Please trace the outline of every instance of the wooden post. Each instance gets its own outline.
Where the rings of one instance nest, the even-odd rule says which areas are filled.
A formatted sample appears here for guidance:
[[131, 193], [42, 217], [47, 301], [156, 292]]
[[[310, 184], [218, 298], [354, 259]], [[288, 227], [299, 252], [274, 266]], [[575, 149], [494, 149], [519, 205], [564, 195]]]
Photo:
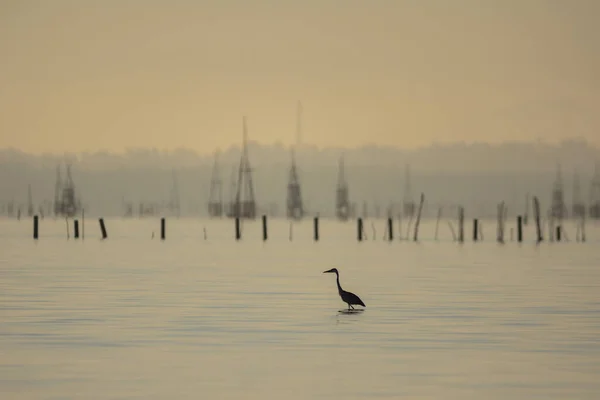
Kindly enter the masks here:
[[424, 193], [421, 193], [420, 200], [419, 208], [417, 214], [417, 218], [415, 224], [413, 240], [415, 243], [418, 239], [418, 232], [421, 218], [422, 210], [424, 202]]
[[33, 220], [33, 238], [34, 240], [38, 240], [38, 236], [39, 230], [38, 231], [39, 222], [38, 215], [34, 215]]
[[458, 230], [459, 230], [458, 235], [458, 241], [461, 243], [465, 242], [464, 241], [464, 209], [461, 205], [459, 208], [459, 212], [458, 221], [459, 225]]
[[79, 221], [76, 219], [74, 219], [74, 237], [75, 239], [79, 239]]
[[357, 238], [360, 243], [363, 239], [363, 222], [362, 218], [358, 218], [357, 223]]
[[556, 226], [556, 241], [559, 242], [561, 241], [562, 233], [562, 228], [560, 224]]
[[161, 220], [161, 240], [165, 240], [166, 238], [166, 221], [165, 217], [162, 217]]
[[290, 222], [289, 227], [289, 241], [292, 241], [293, 237], [293, 224], [294, 223]]
[[476, 242], [478, 241], [478, 219], [474, 219], [473, 222], [473, 241]]
[[388, 237], [389, 241], [393, 241], [394, 236], [393, 231], [393, 220], [390, 216], [387, 221]]
[[540, 207], [539, 200], [536, 196], [533, 199], [534, 205], [533, 203], [534, 209], [534, 217], [536, 225], [537, 241], [537, 243], [539, 243], [544, 240], [543, 239], [541, 223], [540, 218]]
[[70, 239], [70, 231], [68, 221], [68, 217], [65, 217], [66, 228], [67, 234], [67, 239]]
[[102, 236], [102, 240], [107, 239], [107, 234], [103, 218], [99, 218], [99, 222]]
[[241, 238], [240, 219], [241, 218], [237, 217], [235, 219], [235, 238], [236, 240], [240, 240]]
[[264, 215], [262, 217], [262, 225], [263, 237], [263, 241], [266, 241], [268, 238], [268, 230], [267, 221], [267, 217], [268, 216]]
[[585, 214], [583, 214], [581, 220], [581, 234], [580, 239], [581, 237], [581, 242], [585, 242], [586, 241], [585, 228], [585, 223], [586, 217], [585, 219]]
[[313, 221], [314, 231], [314, 241], [319, 241], [319, 217], [317, 216], [315, 216]]
[[523, 229], [522, 231], [523, 225], [523, 218], [520, 214], [518, 217], [517, 215], [517, 240], [520, 244], [522, 242], [523, 236]]
[[497, 207], [497, 242], [500, 243], [504, 243], [504, 213], [505, 209], [504, 202], [501, 202]]

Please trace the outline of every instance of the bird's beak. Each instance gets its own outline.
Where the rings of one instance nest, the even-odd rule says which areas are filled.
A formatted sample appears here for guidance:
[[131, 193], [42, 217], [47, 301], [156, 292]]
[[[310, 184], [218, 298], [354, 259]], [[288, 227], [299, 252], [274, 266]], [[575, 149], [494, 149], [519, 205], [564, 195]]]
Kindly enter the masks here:
[[331, 270], [327, 270], [327, 271], [322, 272], [324, 273], [330, 273], [333, 271]]

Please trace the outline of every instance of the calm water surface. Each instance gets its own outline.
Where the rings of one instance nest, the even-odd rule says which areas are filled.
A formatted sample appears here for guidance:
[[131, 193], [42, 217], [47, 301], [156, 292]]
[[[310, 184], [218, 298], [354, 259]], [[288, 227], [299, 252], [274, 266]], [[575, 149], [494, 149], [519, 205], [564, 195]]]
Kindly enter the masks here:
[[[294, 225], [291, 243], [287, 222], [273, 221], [268, 243], [260, 241], [260, 224], [245, 223], [243, 241], [234, 242], [231, 221], [168, 220], [166, 242], [158, 241], [158, 221], [107, 220], [109, 240], [100, 242], [97, 221], [86, 221], [86, 240], [66, 240], [64, 221], [42, 220], [39, 242], [31, 241], [31, 221], [0, 220], [0, 399], [261, 399], [272, 398], [301, 399], [597, 399], [600, 392], [600, 228], [588, 225], [588, 243], [532, 244], [532, 227], [528, 227], [526, 243], [500, 246], [491, 241], [495, 229], [492, 222], [483, 225], [487, 242], [458, 245], [450, 241], [447, 225], [440, 226], [440, 242], [431, 241], [435, 223], [424, 223], [421, 243], [372, 241], [356, 243], [354, 224], [323, 223], [320, 243], [311, 242], [311, 222]], [[340, 270], [342, 287], [359, 295], [368, 306], [362, 314], [344, 315], [337, 312], [345, 307], [336, 292], [335, 275], [321, 273], [334, 266]], [[574, 240], [574, 230], [568, 226], [568, 233]]]

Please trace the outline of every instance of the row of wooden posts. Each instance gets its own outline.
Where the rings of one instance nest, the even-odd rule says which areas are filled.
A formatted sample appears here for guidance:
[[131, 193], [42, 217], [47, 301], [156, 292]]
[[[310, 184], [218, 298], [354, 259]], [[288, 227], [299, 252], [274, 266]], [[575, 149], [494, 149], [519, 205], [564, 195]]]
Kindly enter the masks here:
[[[464, 242], [464, 207], [458, 207], [458, 235], [456, 235], [452, 223], [448, 222], [454, 240], [460, 243]], [[505, 208], [502, 202], [498, 207], [498, 218], [497, 239], [498, 243], [504, 243]], [[549, 218], [549, 235], [550, 241], [562, 241], [566, 232], [560, 224], [554, 227], [554, 221]], [[534, 217], [536, 225], [536, 242], [540, 243], [543, 239], [538, 199], [534, 197]], [[473, 241], [476, 242], [483, 238], [483, 233], [478, 219], [473, 219]], [[419, 226], [424, 197], [422, 194], [413, 234], [413, 241], [418, 241]], [[388, 218], [386, 222], [386, 228], [384, 236], [389, 242], [394, 240], [393, 218]], [[362, 218], [357, 218], [357, 239], [360, 243], [367, 238]], [[523, 242], [523, 232], [524, 218], [520, 215], [516, 218], [517, 236], [517, 242]], [[577, 227], [576, 241], [585, 242], [585, 220], [582, 218]], [[268, 230], [267, 215], [262, 215], [262, 241], [268, 241]], [[239, 218], [235, 218], [235, 239], [239, 241], [242, 237], [242, 222]], [[319, 241], [319, 217], [313, 217], [313, 241]], [[160, 221], [160, 240], [166, 240], [166, 220], [163, 216]], [[33, 238], [37, 240], [39, 236], [39, 229], [38, 216], [36, 214], [33, 220]], [[99, 218], [99, 223], [102, 239], [107, 239], [108, 235], [103, 218]], [[79, 220], [74, 218], [73, 233], [75, 239], [80, 239]], [[441, 209], [439, 209], [435, 229], [435, 240], [438, 240], [439, 223], [441, 218]], [[81, 228], [81, 238], [84, 239], [84, 218], [82, 213]], [[410, 220], [405, 237], [408, 241], [410, 227]], [[289, 240], [292, 240], [292, 224], [290, 224]], [[67, 219], [67, 238], [70, 238], [69, 225]], [[373, 238], [375, 238], [375, 225], [372, 226], [374, 233]], [[206, 228], [204, 230], [204, 238], [207, 238]]]

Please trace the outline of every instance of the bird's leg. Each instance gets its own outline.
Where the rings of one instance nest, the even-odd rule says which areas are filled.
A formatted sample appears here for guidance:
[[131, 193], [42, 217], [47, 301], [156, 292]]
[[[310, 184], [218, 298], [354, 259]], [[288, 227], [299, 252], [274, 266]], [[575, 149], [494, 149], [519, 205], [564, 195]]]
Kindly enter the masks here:
[[349, 307], [353, 309], [355, 308], [350, 304], [349, 303]]

